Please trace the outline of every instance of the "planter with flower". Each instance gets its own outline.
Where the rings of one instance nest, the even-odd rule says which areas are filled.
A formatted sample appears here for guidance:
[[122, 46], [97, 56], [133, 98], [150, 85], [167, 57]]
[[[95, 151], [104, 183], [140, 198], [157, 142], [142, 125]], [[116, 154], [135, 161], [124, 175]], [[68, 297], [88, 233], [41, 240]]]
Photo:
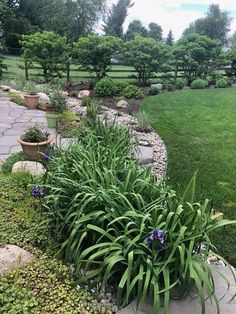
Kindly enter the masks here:
[[38, 105], [40, 96], [37, 94], [37, 90], [36, 86], [32, 83], [28, 83], [26, 87], [26, 94], [24, 94], [25, 103], [28, 109], [36, 109]]
[[31, 160], [41, 160], [43, 159], [45, 154], [48, 152], [49, 146], [53, 138], [48, 132], [43, 132], [41, 128], [36, 124], [37, 125], [27, 128], [26, 132], [18, 138], [18, 141], [21, 145], [25, 156]]
[[64, 92], [60, 90], [54, 90], [49, 96], [50, 103], [49, 106], [49, 110], [50, 111], [46, 112], [46, 117], [48, 125], [48, 127], [53, 128], [58, 128], [60, 116], [66, 108], [66, 97]]

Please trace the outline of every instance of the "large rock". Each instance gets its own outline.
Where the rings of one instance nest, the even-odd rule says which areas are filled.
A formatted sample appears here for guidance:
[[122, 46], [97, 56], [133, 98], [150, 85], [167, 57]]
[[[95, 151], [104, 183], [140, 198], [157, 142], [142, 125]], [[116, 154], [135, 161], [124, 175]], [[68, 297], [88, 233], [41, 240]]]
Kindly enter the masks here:
[[153, 148], [151, 147], [139, 145], [134, 153], [134, 158], [139, 161], [140, 164], [143, 165], [151, 164], [153, 161]]
[[47, 94], [40, 92], [38, 93], [39, 97], [39, 102], [43, 104], [48, 104], [49, 102], [49, 96]]
[[6, 85], [1, 85], [1, 89], [5, 92], [11, 91], [10, 90], [11, 87]]
[[116, 104], [116, 108], [127, 108], [129, 104], [128, 103], [128, 102], [124, 100], [121, 100]]
[[158, 88], [160, 90], [164, 89], [163, 88], [163, 84], [159, 83], [155, 83], [157, 84], [151, 84], [151, 87]]
[[32, 174], [33, 175], [39, 175], [44, 174], [45, 170], [44, 166], [41, 163], [33, 161], [18, 161], [13, 165], [12, 172], [28, 172]]
[[11, 271], [15, 268], [22, 266], [23, 266], [32, 260], [35, 259], [35, 256], [27, 251], [15, 245], [7, 245], [3, 247], [0, 247], [0, 276], [5, 274]]
[[78, 95], [78, 98], [81, 99], [85, 97], [89, 97], [90, 95], [90, 91], [88, 90], [81, 90]]

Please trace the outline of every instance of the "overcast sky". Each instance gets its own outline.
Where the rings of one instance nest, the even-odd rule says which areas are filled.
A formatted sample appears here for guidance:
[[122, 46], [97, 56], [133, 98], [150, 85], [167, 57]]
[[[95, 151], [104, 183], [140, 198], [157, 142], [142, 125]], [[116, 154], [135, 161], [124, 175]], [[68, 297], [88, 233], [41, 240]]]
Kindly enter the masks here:
[[[126, 22], [126, 27], [129, 22], [135, 19], [141, 19], [146, 26], [151, 22], [156, 22], [162, 26], [164, 33], [164, 37], [171, 28], [175, 38], [178, 39], [181, 35], [184, 29], [194, 20], [198, 18], [203, 17], [209, 5], [213, 3], [221, 5], [221, 9], [227, 10], [234, 19], [231, 26], [232, 31], [236, 31], [236, 0], [216, 0], [216, 2], [209, 0], [140, 0], [132, 0], [135, 4], [129, 11], [129, 15]], [[110, 3], [116, 3], [118, 0], [110, 0]]]

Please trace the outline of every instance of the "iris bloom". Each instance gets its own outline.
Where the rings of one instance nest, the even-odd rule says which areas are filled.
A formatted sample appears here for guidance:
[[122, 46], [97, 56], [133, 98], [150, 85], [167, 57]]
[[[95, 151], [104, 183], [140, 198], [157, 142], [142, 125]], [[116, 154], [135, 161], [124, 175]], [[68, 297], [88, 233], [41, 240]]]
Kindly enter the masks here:
[[165, 242], [165, 232], [161, 230], [159, 230], [156, 228], [151, 235], [146, 238], [146, 241], [148, 245], [152, 244], [153, 240], [157, 240], [159, 244], [160, 247], [163, 248], [165, 247], [164, 240]]

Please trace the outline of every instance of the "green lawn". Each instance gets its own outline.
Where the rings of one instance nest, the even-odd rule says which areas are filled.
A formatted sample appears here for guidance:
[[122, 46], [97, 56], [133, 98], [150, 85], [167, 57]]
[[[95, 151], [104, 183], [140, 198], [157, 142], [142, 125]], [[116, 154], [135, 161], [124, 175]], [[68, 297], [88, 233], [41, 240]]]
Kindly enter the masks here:
[[[142, 110], [150, 113], [153, 119], [152, 124], [155, 129], [163, 139], [167, 146], [169, 162], [168, 163], [168, 175], [170, 183], [181, 193], [195, 171], [198, 169], [197, 200], [201, 200], [205, 198], [212, 198], [214, 208], [218, 211], [224, 212], [225, 218], [236, 219], [236, 89], [209, 89], [207, 90], [197, 90], [181, 91], [163, 94], [149, 98], [142, 104]], [[236, 266], [236, 225], [225, 229], [222, 234], [215, 234], [213, 238], [222, 254], [230, 260]]]

